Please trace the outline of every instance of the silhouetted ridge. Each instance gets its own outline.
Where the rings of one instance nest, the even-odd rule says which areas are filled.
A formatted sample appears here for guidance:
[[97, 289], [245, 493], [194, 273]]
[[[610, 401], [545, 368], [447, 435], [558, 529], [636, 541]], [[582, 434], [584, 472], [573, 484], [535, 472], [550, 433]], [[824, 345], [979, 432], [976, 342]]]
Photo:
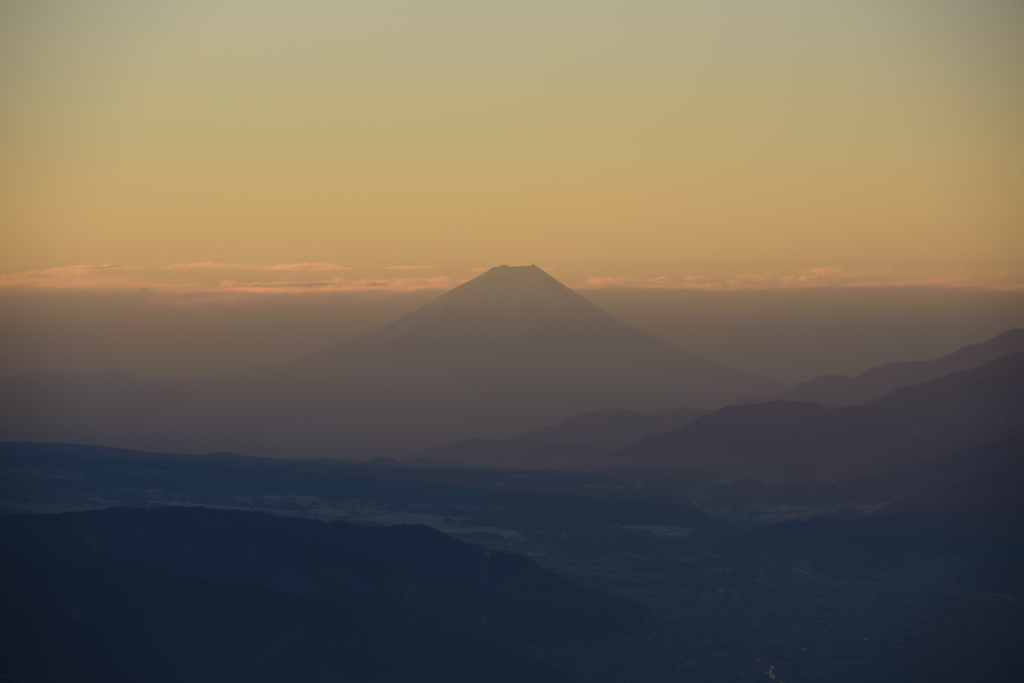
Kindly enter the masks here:
[[5, 558], [31, 564], [54, 562], [77, 566], [129, 565], [188, 578], [253, 584], [285, 593], [322, 598], [372, 613], [379, 619], [422, 630], [473, 640], [508, 638], [520, 641], [555, 635], [578, 635], [625, 628], [643, 610], [619, 598], [579, 586], [523, 558], [466, 544], [426, 526], [408, 525], [369, 527], [342, 522], [325, 522], [249, 512], [223, 511], [200, 507], [165, 507], [156, 509], [116, 508], [80, 513], [0, 517], [0, 548]]
[[378, 455], [406, 457], [422, 449], [472, 437], [501, 438], [550, 425], [582, 413], [618, 409], [645, 413], [682, 407], [713, 408], [745, 395], [770, 395], [779, 389], [775, 383], [686, 353], [662, 343], [620, 321], [535, 266], [501, 266], [463, 284], [400, 319], [360, 337], [286, 364], [254, 373], [181, 382], [143, 378], [43, 374], [0, 379], [0, 440], [85, 442], [144, 449], [201, 452], [226, 450], [256, 455], [366, 458]]
[[600, 465], [599, 456], [630, 445], [646, 436], [678, 428], [709, 411], [683, 408], [644, 414], [620, 409], [580, 414], [555, 425], [523, 433], [504, 440], [475, 438], [451, 443], [418, 452], [411, 461], [431, 461], [464, 464], [477, 467], [518, 468], [527, 469], [589, 469]]
[[358, 346], [401, 342], [476, 341], [525, 342], [547, 340], [593, 341], [610, 337], [634, 341], [650, 338], [618, 320], [567, 287], [535, 265], [514, 267], [499, 266], [457, 287], [417, 310], [358, 339]]
[[913, 361], [888, 364], [869, 369], [855, 378], [839, 375], [829, 375], [817, 377], [779, 394], [777, 399], [815, 402], [828, 407], [861, 405], [902, 387], [918, 384], [958, 371], [974, 368], [1014, 352], [1024, 351], [1024, 329], [1017, 328], [1006, 331], [984, 343], [968, 345], [949, 355], [926, 361]]
[[621, 599], [576, 585], [522, 558], [465, 544], [423, 526], [371, 527], [195, 508], [119, 509], [92, 512], [0, 517], [0, 606], [4, 611], [0, 656], [0, 678], [15, 676], [15, 680], [196, 681], [396, 681], [565, 680], [556, 670], [527, 660], [502, 646], [508, 642], [619, 630], [642, 612]]
[[393, 322], [350, 341], [314, 354], [282, 368], [287, 372], [331, 373], [351, 355], [378, 352], [393, 354], [429, 351], [435, 355], [454, 349], [460, 354], [485, 351], [511, 356], [527, 353], [540, 357], [553, 353], [591, 351], [595, 349], [654, 352], [682, 357], [686, 355], [659, 342], [617, 319], [558, 281], [536, 266], [496, 267], [440, 296], [435, 300]]
[[696, 419], [677, 431], [653, 435], [610, 456], [610, 462], [624, 465], [715, 469], [729, 471], [777, 472], [798, 467], [817, 472], [852, 474], [937, 460], [959, 449], [978, 447], [1024, 428], [1024, 353], [1017, 352], [980, 366], [899, 390], [863, 406], [826, 409], [817, 404], [780, 401], [728, 407]]
[[[736, 391], [735, 385], [766, 385], [766, 381], [674, 349], [621, 322], [534, 265], [495, 267], [401, 318], [362, 336], [270, 371], [275, 374], [319, 380], [368, 378], [376, 381], [392, 379], [397, 382], [396, 391], [422, 390], [426, 381], [431, 392], [454, 390], [459, 394], [479, 388], [506, 393], [507, 398], [528, 387], [531, 392], [550, 390], [563, 392], [578, 384], [581, 392], [610, 395], [602, 408], [630, 408], [641, 393], [650, 395], [648, 410], [676, 407], [696, 392], [705, 403]], [[619, 392], [630, 397], [616, 402], [609, 397]], [[666, 403], [668, 390], [679, 398]]]

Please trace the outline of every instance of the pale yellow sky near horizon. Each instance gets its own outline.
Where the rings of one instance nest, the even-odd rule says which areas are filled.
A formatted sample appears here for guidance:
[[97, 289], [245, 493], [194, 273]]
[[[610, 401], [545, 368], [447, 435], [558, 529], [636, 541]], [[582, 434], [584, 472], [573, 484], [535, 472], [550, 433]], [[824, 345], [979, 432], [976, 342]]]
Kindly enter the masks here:
[[570, 286], [728, 287], [927, 284], [1014, 288], [1024, 283], [1024, 3], [1011, 0], [778, 0], [472, 2], [185, 0], [181, 2], [0, 0], [0, 286], [208, 288], [251, 291], [300, 291], [368, 287], [449, 287], [492, 265], [537, 263]]

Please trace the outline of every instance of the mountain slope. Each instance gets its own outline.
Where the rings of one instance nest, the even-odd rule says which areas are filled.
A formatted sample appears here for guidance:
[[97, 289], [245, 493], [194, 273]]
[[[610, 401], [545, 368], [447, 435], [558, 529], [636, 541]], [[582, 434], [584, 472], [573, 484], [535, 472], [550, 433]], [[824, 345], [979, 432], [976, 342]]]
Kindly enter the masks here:
[[[477, 437], [502, 440], [585, 413], [614, 410], [644, 413], [682, 406], [716, 407], [743, 396], [770, 395], [778, 389], [770, 382], [673, 349], [615, 319], [537, 267], [494, 268], [398, 320], [364, 336], [264, 372], [187, 381], [141, 378], [118, 372], [80, 374], [36, 372], [0, 379], [0, 440], [81, 442], [149, 450], [192, 452], [228, 451], [282, 457], [408, 457], [422, 449]], [[881, 366], [856, 379], [840, 378], [858, 396], [815, 393], [812, 382], [779, 395], [787, 400], [820, 402], [827, 407], [876, 399], [907, 384], [964, 366], [973, 367], [998, 352], [1024, 345], [1024, 330], [1011, 330], [990, 341], [932, 361]], [[564, 458], [599, 453], [615, 440], [606, 435], [590, 441], [548, 434], [513, 445], [527, 450], [567, 443], [594, 450], [569, 449]], [[585, 427], [597, 435], [603, 427], [599, 424]]]
[[781, 401], [728, 407], [699, 418], [677, 431], [654, 435], [609, 456], [609, 462], [621, 465], [719, 469], [733, 471], [775, 472], [793, 468], [805, 468], [823, 473], [847, 475], [936, 460], [957, 450], [985, 444], [1024, 428], [1024, 353], [1017, 352], [973, 369], [951, 374], [914, 387], [902, 389], [864, 406], [827, 409], [816, 404]]
[[720, 405], [740, 395], [763, 392], [773, 382], [676, 350], [621, 322], [535, 266], [499, 266], [450, 291], [400, 319], [360, 337], [264, 372], [271, 376], [314, 381], [340, 381], [365, 386], [365, 391], [424, 392], [432, 396], [501, 395], [501, 402], [558, 400], [573, 408], [569, 415], [588, 411], [621, 408], [645, 412], [686, 405]]
[[829, 375], [814, 378], [777, 395], [777, 399], [784, 400], [814, 402], [830, 408], [835, 407], [861, 405], [902, 387], [914, 385], [955, 372], [979, 366], [1017, 351], [1024, 351], [1024, 329], [1012, 329], [998, 335], [987, 342], [966, 346], [949, 355], [927, 361], [915, 361], [887, 364], [870, 369], [855, 378], [838, 375]]
[[424, 448], [473, 437], [506, 438], [587, 412], [620, 409], [645, 413], [684, 406], [714, 407], [746, 394], [768, 395], [779, 389], [774, 383], [676, 350], [615, 319], [536, 267], [497, 267], [400, 319], [369, 334], [290, 363], [254, 373], [180, 381], [133, 377], [124, 372], [81, 374], [35, 372], [0, 379], [0, 439], [12, 441], [73, 442], [162, 451], [193, 452], [225, 451], [280, 457], [406, 457]]
[[587, 413], [579, 415], [552, 426], [519, 434], [509, 439], [468, 439], [424, 450], [413, 456], [412, 460], [455, 462], [472, 466], [534, 469], [590, 467], [598, 462], [597, 457], [627, 446], [646, 436], [679, 428], [708, 411], [684, 408], [667, 410], [646, 414], [620, 409]]
[[517, 655], [508, 645], [534, 642], [539, 638], [582, 637], [631, 628], [643, 610], [615, 596], [577, 585], [525, 559], [469, 545], [422, 526], [371, 527], [198, 507], [153, 509], [123, 508], [51, 515], [7, 515], [0, 518], [0, 602], [5, 616], [0, 661], [0, 675], [40, 680], [148, 680], [161, 681], [310, 680], [390, 681], [567, 680], [555, 671]]
[[199, 507], [165, 507], [156, 509], [116, 508], [79, 513], [0, 517], [0, 546], [4, 557], [27, 563], [57, 562], [77, 566], [128, 565], [188, 578], [257, 585], [283, 593], [317, 597], [369, 612], [379, 620], [461, 639], [484, 640], [507, 638], [523, 642], [539, 636], [574, 635], [621, 629], [637, 614], [637, 608], [616, 597], [579, 586], [521, 557], [482, 550], [424, 526], [404, 525], [373, 527]]
[[[537, 266], [498, 266], [452, 290], [405, 316], [339, 347], [368, 347], [394, 343], [487, 341], [506, 343], [549, 343], [562, 341], [578, 345], [651, 343], [652, 339], [614, 317], [564, 285]], [[329, 355], [332, 349], [321, 353]]]

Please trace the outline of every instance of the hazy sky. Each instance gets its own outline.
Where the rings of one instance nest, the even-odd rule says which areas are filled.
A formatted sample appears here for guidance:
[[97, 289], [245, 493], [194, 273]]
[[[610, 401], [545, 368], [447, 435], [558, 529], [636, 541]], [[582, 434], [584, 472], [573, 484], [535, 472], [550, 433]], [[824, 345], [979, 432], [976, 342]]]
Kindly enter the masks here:
[[568, 284], [716, 288], [909, 283], [1020, 288], [1024, 280], [1024, 5], [1019, 0], [567, 0], [464, 1], [0, 0], [0, 284], [10, 287], [252, 289], [443, 288], [499, 263], [538, 263]]

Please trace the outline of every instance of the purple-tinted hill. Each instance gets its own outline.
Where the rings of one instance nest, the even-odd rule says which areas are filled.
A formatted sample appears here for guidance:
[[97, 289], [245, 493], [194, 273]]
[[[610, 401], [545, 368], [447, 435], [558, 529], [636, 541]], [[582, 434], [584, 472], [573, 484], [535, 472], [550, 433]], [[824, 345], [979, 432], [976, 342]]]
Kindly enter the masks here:
[[885, 395], [897, 389], [922, 383], [954, 372], [974, 368], [1011, 353], [1024, 350], [1024, 329], [1012, 329], [998, 335], [987, 342], [965, 346], [950, 355], [926, 361], [913, 361], [887, 364], [870, 369], [855, 378], [839, 375], [827, 375], [814, 378], [777, 395], [777, 399], [784, 400], [814, 402], [830, 408], [836, 407], [860, 405]]
[[621, 409], [644, 413], [681, 407], [712, 408], [744, 395], [769, 395], [779, 389], [773, 382], [688, 354], [664, 344], [623, 323], [534, 266], [497, 267], [456, 288], [406, 316], [365, 335], [295, 361], [259, 372], [186, 381], [134, 377], [125, 373], [68, 374], [39, 372], [0, 379], [0, 439], [12, 441], [73, 442], [151, 450], [199, 453], [221, 451], [280, 457], [406, 457], [424, 448], [475, 437], [502, 438], [550, 425], [583, 413]]
[[560, 420], [582, 412], [619, 408], [647, 412], [684, 406], [715, 407], [743, 395], [763, 393], [774, 382], [685, 353], [662, 343], [615, 318], [536, 266], [499, 266], [450, 291], [404, 317], [360, 337], [267, 371], [271, 375], [321, 382], [339, 381], [400, 392], [428, 392], [434, 396], [497, 395], [514, 406], [549, 404], [555, 398], [565, 408]]
[[830, 476], [860, 474], [937, 461], [959, 449], [979, 447], [1024, 429], [1024, 353], [1016, 352], [986, 364], [899, 390], [863, 406], [827, 409], [815, 403], [782, 401], [728, 407], [696, 419], [677, 431], [653, 435], [608, 457], [609, 464], [648, 467], [700, 468], [734, 472], [773, 473], [802, 470]]

